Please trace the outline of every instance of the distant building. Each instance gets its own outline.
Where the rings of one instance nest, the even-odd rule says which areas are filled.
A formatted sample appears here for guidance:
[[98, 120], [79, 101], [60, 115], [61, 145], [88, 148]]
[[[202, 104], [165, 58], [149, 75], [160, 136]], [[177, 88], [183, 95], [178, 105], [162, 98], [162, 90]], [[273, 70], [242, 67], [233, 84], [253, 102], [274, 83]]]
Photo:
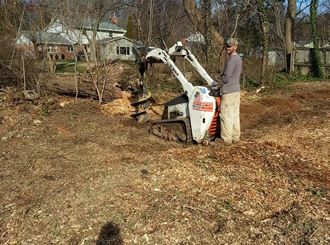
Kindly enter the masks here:
[[[93, 33], [92, 28], [94, 24], [95, 20], [91, 18], [87, 18], [78, 26], [70, 26], [58, 19], [48, 28], [42, 32], [33, 33], [24, 30], [17, 39], [15, 43], [21, 48], [28, 50], [35, 48], [41, 52], [47, 49], [52, 58], [69, 60], [75, 57], [74, 52], [82, 54], [83, 48], [89, 53], [89, 39], [92, 39]], [[135, 59], [132, 49], [134, 42], [124, 36], [126, 30], [118, 26], [117, 18], [113, 17], [111, 21], [102, 21], [97, 29], [96, 38], [97, 43], [101, 45], [102, 55], [105, 59], [113, 59], [117, 58], [127, 60], [127, 59], [131, 60]], [[113, 45], [116, 45], [114, 53], [113, 51]]]
[[275, 48], [271, 47], [268, 50], [268, 65], [279, 67], [283, 68], [284, 66], [284, 49], [280, 47], [279, 48]]
[[186, 37], [186, 42], [189, 43], [198, 43], [205, 44], [205, 39], [203, 35], [199, 32], [197, 32], [191, 35], [187, 38]]
[[19, 37], [16, 42], [16, 45], [22, 50], [27, 51], [27, 50], [31, 51], [35, 49], [41, 53], [46, 50], [49, 52], [51, 58], [57, 59], [64, 59], [69, 60], [75, 58], [74, 51], [78, 53], [79, 47], [76, 42], [74, 42], [58, 33], [44, 32], [34, 32], [34, 33], [24, 31]]
[[135, 61], [138, 57], [137, 48], [140, 44], [133, 40], [125, 37], [115, 37], [111, 38], [106, 38], [99, 41], [99, 56], [101, 59], [108, 60], [116, 59], [127, 60]]
[[[313, 41], [299, 41], [294, 44], [296, 45], [294, 46], [299, 47], [314, 48], [314, 44]], [[319, 40], [319, 48], [322, 48], [330, 46], [330, 44], [329, 40], [326, 40], [323, 39]]]
[[186, 39], [186, 45], [189, 49], [194, 50], [203, 50], [201, 51], [205, 52], [206, 48], [205, 38], [204, 37], [200, 32], [197, 32], [191, 35], [187, 38]]

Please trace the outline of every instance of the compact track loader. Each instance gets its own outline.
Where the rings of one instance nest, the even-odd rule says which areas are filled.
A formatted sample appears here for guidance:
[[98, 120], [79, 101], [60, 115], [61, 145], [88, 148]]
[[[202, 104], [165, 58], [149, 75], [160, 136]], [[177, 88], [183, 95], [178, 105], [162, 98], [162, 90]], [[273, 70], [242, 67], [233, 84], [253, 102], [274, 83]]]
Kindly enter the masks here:
[[[139, 68], [141, 76], [139, 91], [142, 97], [140, 97], [141, 109], [138, 109], [134, 117], [144, 117], [139, 121], [143, 122], [150, 118], [146, 115], [146, 110], [149, 106], [143, 97], [145, 92], [146, 98], [151, 95], [143, 89], [143, 77], [147, 70], [148, 65], [155, 63], [163, 63], [167, 65], [182, 85], [184, 93], [166, 103], [162, 116], [162, 120], [157, 122], [151, 122], [150, 131], [152, 134], [169, 140], [186, 143], [195, 142], [207, 145], [216, 138], [220, 137], [220, 117], [219, 119], [221, 97], [217, 88], [217, 83], [212, 79], [190, 51], [184, 47], [184, 43], [180, 41], [168, 50], [162, 38], [163, 48], [149, 48], [148, 44], [144, 54], [139, 63]], [[174, 60], [179, 57], [182, 57], [188, 60], [192, 65], [206, 81], [209, 86], [194, 86], [188, 81], [175, 64]]]

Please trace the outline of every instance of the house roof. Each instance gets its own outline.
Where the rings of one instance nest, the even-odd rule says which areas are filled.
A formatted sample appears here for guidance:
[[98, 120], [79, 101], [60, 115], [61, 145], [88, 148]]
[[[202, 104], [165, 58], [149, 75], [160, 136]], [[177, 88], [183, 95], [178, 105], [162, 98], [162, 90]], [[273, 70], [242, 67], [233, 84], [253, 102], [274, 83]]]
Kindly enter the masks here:
[[[314, 44], [313, 41], [298, 41], [300, 42], [296, 43], [296, 47], [301, 47], [314, 48]], [[330, 42], [329, 42], [326, 40], [320, 40], [319, 45], [320, 48], [322, 48], [330, 46]]]
[[61, 35], [57, 33], [42, 33], [42, 42], [45, 43], [47, 42], [49, 44], [55, 44], [68, 45], [72, 45], [73, 43], [68, 40]]
[[103, 39], [98, 41], [98, 43], [104, 44], [109, 43], [115, 41], [117, 41], [121, 39], [128, 39], [124, 37], [108, 37], [110, 38], [105, 38]]
[[[110, 21], [103, 21], [99, 23], [99, 26], [98, 31], [109, 31], [121, 33], [126, 33], [126, 29], [122, 28]], [[75, 26], [77, 30], [86, 29], [92, 29], [92, 28], [96, 21], [95, 19], [87, 18], [79, 20], [76, 20], [74, 26]], [[47, 29], [48, 32], [52, 32], [56, 33], [63, 32], [69, 28], [65, 27], [69, 25], [66, 23], [59, 19], [57, 19], [51, 26], [51, 27]]]
[[101, 40], [98, 41], [98, 43], [105, 44], [112, 42], [117, 41], [124, 39], [137, 45], [138, 46], [143, 46], [143, 44], [139, 41], [131, 39], [128, 38], [124, 36], [119, 36], [121, 37], [115, 37], [105, 38]]
[[101, 22], [99, 28], [101, 30], [111, 30], [125, 33], [127, 31], [123, 28], [122, 28], [110, 21], [111, 22], [103, 21], [105, 22]]
[[197, 32], [191, 35], [187, 38], [186, 37], [186, 42], [194, 42], [205, 43], [205, 39], [203, 35], [199, 32]]
[[311, 41], [300, 41], [295, 44], [297, 48], [298, 47], [311, 47], [312, 44], [313, 46], [313, 42]]
[[[102, 21], [99, 25], [98, 31], [99, 30], [112, 31], [125, 33], [127, 31], [123, 28], [122, 28], [110, 21]], [[92, 24], [96, 23], [95, 22], [95, 19], [88, 18], [87, 21], [84, 22], [84, 27], [87, 28], [92, 28]]]
[[23, 35], [31, 41], [35, 41], [35, 43], [40, 44], [44, 43], [60, 45], [71, 45], [75, 43], [71, 42], [67, 39], [61, 35], [57, 33], [38, 32], [33, 32], [25, 31], [21, 34]]

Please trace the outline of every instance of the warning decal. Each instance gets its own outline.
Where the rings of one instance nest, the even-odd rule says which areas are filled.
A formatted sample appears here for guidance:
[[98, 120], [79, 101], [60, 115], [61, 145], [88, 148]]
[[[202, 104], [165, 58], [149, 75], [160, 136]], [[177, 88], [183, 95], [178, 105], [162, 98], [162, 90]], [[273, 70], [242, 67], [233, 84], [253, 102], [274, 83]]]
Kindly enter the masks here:
[[202, 101], [201, 106], [202, 111], [211, 112], [213, 111], [213, 103], [211, 102], [203, 102]]
[[201, 101], [201, 97], [199, 93], [196, 93], [194, 96], [194, 101], [192, 107], [193, 110], [209, 112], [213, 112], [213, 103], [211, 102], [203, 102]]

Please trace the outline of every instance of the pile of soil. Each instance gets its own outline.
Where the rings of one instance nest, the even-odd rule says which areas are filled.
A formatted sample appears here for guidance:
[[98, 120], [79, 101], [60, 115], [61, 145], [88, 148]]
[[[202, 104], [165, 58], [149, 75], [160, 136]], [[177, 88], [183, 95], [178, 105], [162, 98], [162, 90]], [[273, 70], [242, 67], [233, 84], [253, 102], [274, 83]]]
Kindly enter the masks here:
[[[0, 159], [0, 244], [234, 244], [328, 244], [330, 240], [330, 148], [330, 83], [300, 83], [292, 86], [289, 92], [265, 96], [259, 94], [255, 96], [244, 94], [241, 107], [242, 141], [238, 144], [228, 147], [220, 145], [206, 147], [199, 145], [185, 145], [160, 139], [148, 133], [149, 124], [139, 124], [130, 117], [131, 108], [129, 94], [125, 94], [123, 99], [102, 106], [80, 98], [77, 102], [66, 97], [56, 97], [54, 101], [60, 105], [50, 107], [46, 114], [42, 103], [29, 102], [19, 103], [1, 102], [0, 135], [1, 144]], [[153, 120], [160, 118], [163, 104], [158, 104], [155, 95], [150, 111]]]

